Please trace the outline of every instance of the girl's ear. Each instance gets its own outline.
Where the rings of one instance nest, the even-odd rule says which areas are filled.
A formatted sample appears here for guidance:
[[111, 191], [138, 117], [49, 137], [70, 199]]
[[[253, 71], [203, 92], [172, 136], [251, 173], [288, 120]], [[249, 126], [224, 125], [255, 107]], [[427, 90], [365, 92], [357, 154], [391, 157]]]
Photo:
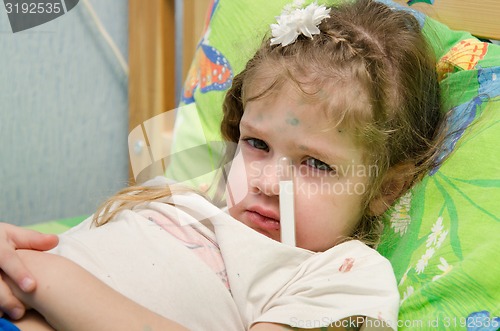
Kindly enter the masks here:
[[381, 185], [379, 193], [370, 201], [368, 208], [370, 216], [378, 216], [384, 213], [410, 186], [413, 180], [413, 176], [415, 168], [414, 164], [410, 162], [402, 163], [392, 167], [386, 173]]

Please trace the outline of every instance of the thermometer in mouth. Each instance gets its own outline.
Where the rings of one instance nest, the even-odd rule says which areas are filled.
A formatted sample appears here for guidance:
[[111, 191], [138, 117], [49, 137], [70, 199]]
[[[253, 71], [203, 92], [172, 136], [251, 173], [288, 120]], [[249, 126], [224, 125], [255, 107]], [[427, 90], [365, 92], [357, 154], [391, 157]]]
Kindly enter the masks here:
[[293, 171], [291, 159], [287, 157], [283, 157], [278, 160], [279, 190], [279, 201], [280, 219], [281, 241], [283, 243], [292, 246], [296, 246], [295, 229], [294, 197]]

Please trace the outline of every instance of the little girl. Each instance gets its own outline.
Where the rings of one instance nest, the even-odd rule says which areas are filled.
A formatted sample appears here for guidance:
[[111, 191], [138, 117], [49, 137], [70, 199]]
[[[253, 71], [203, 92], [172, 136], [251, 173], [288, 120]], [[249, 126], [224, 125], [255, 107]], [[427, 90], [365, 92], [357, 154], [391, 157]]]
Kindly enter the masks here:
[[[431, 53], [413, 16], [370, 0], [359, 0], [328, 8], [314, 4], [301, 8], [287, 7], [272, 28], [272, 37], [265, 41], [240, 74], [236, 76], [224, 102], [221, 131], [228, 144], [228, 153], [233, 160], [225, 185], [229, 216], [199, 195], [156, 181], [153, 186], [132, 187], [111, 198], [96, 214], [93, 226], [90, 219], [62, 236], [60, 244], [53, 252], [73, 260], [96, 276], [100, 281], [70, 261], [53, 254], [30, 251], [17, 252], [34, 275], [39, 287], [31, 294], [22, 292], [9, 280], [10, 287], [23, 302], [38, 311], [54, 328], [75, 330], [122, 329], [180, 330], [186, 327], [196, 330], [282, 330], [284, 325], [299, 328], [341, 327], [396, 328], [399, 296], [389, 262], [368, 246], [375, 246], [380, 234], [380, 215], [430, 168], [442, 132], [437, 79]], [[284, 157], [291, 161], [295, 190], [296, 248], [281, 244], [279, 204], [279, 160]], [[23, 232], [4, 225], [0, 234], [11, 241]], [[15, 257], [0, 262], [2, 269], [7, 267]], [[9, 269], [7, 274], [21, 274], [18, 267]], [[7, 255], [13, 252], [6, 243], [2, 244]]]

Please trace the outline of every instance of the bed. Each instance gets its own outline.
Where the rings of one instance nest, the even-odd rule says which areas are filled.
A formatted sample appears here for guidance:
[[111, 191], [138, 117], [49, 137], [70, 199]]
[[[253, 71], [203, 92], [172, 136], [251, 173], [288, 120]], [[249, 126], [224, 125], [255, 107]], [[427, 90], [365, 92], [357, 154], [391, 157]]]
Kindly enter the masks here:
[[[490, 40], [500, 40], [500, 7], [495, 0], [475, 2], [463, 0], [449, 0], [421, 1], [409, 7], [405, 1], [380, 0], [402, 10], [409, 10], [417, 17], [439, 60], [438, 69], [443, 96], [443, 111], [452, 112], [449, 124], [455, 133], [446, 143], [449, 157], [441, 167], [432, 171], [420, 184], [399, 200], [387, 214], [383, 240], [378, 250], [392, 262], [398, 280], [401, 297], [401, 307], [398, 327], [402, 330], [428, 329], [433, 330], [496, 330], [500, 328], [500, 245], [500, 154], [498, 148], [500, 131], [500, 46]], [[234, 74], [241, 70], [245, 61], [256, 47], [268, 26], [288, 0], [255, 0], [249, 1], [215, 0], [210, 5], [204, 32], [197, 49], [182, 95], [181, 106], [177, 110], [172, 155], [164, 159], [169, 162], [167, 176], [201, 187], [210, 181], [221, 155], [218, 127], [221, 116], [221, 102]], [[209, 57], [212, 51], [227, 59], [229, 75], [209, 85], [200, 83], [206, 65], [218, 65]], [[45, 232], [60, 232], [80, 222], [84, 217], [79, 217], [30, 226]], [[178, 157], [187, 150], [196, 151], [187, 157]], [[185, 164], [200, 164], [200, 159], [205, 167], [190, 167]]]

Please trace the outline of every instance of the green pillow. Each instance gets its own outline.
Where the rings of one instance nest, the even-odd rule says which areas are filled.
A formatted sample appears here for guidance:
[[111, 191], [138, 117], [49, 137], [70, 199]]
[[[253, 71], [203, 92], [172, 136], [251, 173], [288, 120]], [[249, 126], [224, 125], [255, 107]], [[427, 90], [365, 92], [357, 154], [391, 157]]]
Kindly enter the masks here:
[[[243, 69], [246, 62], [255, 52], [269, 29], [269, 25], [281, 11], [288, 0], [256, 1], [241, 1], [215, 0], [209, 10], [208, 20], [205, 25], [205, 32], [198, 45], [181, 97], [181, 103], [176, 115], [176, 119], [170, 164], [166, 173], [167, 177], [189, 184], [197, 186], [213, 182], [213, 178], [220, 165], [223, 146], [221, 146], [220, 123], [222, 119], [222, 112], [221, 107], [225, 94], [232, 82], [232, 78]], [[205, 159], [208, 154], [209, 158]]]
[[500, 283], [499, 249], [500, 235], [500, 157], [497, 146], [500, 134], [500, 46], [480, 41], [467, 33], [454, 31], [427, 17], [423, 29], [434, 47], [439, 58], [438, 69], [443, 96], [443, 110], [451, 112], [448, 122], [450, 133], [440, 157], [450, 156], [441, 167], [432, 170], [424, 180], [401, 199], [388, 214], [389, 218], [379, 251], [391, 260], [398, 280], [402, 303], [400, 313], [401, 329], [421, 329], [444, 330], [456, 329], [479, 330], [496, 330], [500, 328]]
[[43, 233], [58, 234], [62, 233], [77, 225], [87, 218], [89, 216], [80, 216], [76, 217], [62, 219], [49, 221], [41, 223], [33, 224], [34, 225], [25, 226], [26, 228], [38, 231]]
[[[399, 329], [439, 329], [496, 330], [500, 324], [500, 268], [499, 264], [500, 214], [500, 158], [497, 146], [500, 136], [500, 46], [481, 42], [466, 32], [455, 31], [420, 13], [386, 0], [390, 6], [411, 11], [418, 19], [440, 62], [438, 66], [443, 96], [443, 111], [450, 112], [449, 123], [451, 134], [440, 157], [449, 156], [441, 167], [435, 169], [418, 185], [401, 199], [388, 213], [387, 223], [379, 251], [392, 261], [399, 284], [402, 303], [400, 313]], [[259, 46], [271, 23], [289, 0], [256, 0], [248, 1], [216, 0], [211, 9], [204, 36], [200, 43], [184, 90], [182, 106], [177, 113], [173, 150], [174, 154], [167, 172], [168, 177], [198, 186], [213, 181], [213, 171], [219, 166], [221, 154], [219, 125], [222, 117], [221, 107], [224, 95], [232, 80]]]

